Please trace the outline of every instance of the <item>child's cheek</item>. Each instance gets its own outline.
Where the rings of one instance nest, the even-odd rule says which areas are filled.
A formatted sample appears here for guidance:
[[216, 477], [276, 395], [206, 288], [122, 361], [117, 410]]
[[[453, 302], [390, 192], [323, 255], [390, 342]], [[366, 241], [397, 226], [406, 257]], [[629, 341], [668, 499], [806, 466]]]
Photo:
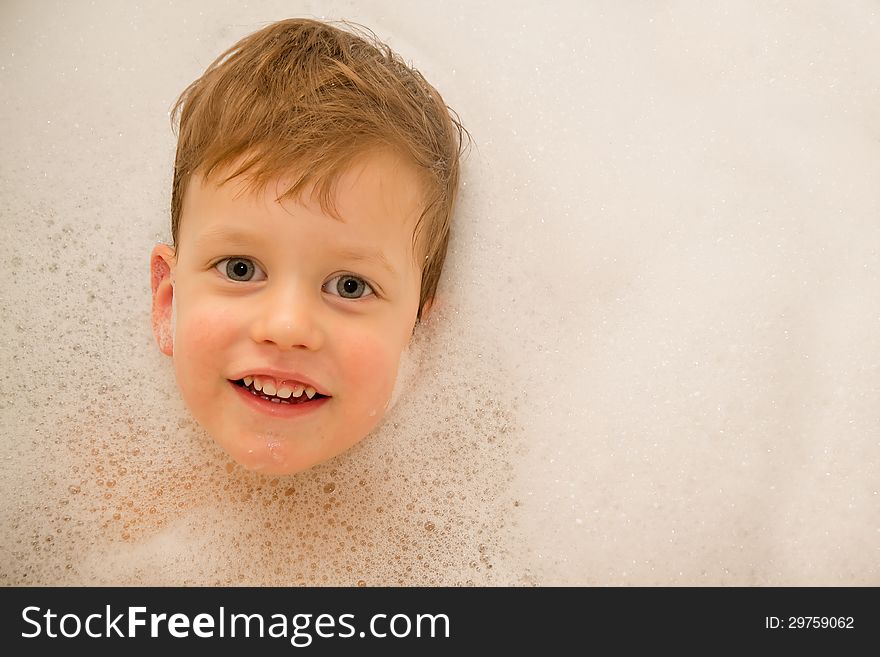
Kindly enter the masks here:
[[346, 341], [347, 347], [343, 358], [350, 387], [349, 393], [357, 396], [357, 408], [359, 412], [378, 420], [382, 413], [391, 395], [394, 384], [400, 347], [391, 343], [379, 333], [360, 337], [352, 336]]
[[196, 377], [206, 377], [215, 378], [227, 363], [224, 355], [229, 345], [234, 341], [236, 332], [235, 314], [213, 305], [181, 303], [181, 308], [177, 313], [174, 326], [175, 358], [180, 360], [179, 367], [184, 370], [190, 370], [189, 375]]

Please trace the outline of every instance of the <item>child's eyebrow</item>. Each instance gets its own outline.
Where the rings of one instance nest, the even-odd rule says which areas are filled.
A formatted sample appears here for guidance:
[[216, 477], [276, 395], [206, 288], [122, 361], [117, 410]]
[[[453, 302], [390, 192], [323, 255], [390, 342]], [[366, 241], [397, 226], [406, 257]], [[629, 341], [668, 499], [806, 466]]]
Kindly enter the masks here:
[[[202, 233], [196, 240], [196, 248], [204, 248], [216, 242], [246, 246], [252, 245], [261, 241], [259, 237], [237, 229], [221, 228], [216, 228]], [[368, 251], [349, 248], [340, 248], [334, 250], [335, 255], [345, 259], [357, 261], [372, 261], [380, 265], [393, 275], [397, 277], [397, 273], [382, 251]]]
[[249, 233], [234, 229], [224, 228], [216, 228], [207, 230], [196, 238], [196, 246], [202, 248], [217, 242], [230, 243], [248, 245], [253, 243], [259, 240]]
[[398, 274], [388, 261], [383, 253], [379, 251], [362, 252], [349, 249], [340, 249], [335, 252], [342, 258], [358, 261], [369, 260], [376, 262], [383, 267], [394, 276]]

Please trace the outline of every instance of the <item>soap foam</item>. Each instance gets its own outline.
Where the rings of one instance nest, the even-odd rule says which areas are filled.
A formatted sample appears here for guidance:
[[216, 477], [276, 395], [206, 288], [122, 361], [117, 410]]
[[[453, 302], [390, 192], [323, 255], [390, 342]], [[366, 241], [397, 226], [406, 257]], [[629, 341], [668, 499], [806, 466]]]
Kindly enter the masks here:
[[872, 3], [799, 2], [799, 10], [669, 3], [653, 8], [627, 3], [603, 8], [432, 4], [352, 7], [330, 1], [320, 11], [366, 24], [418, 66], [457, 110], [478, 143], [466, 166], [436, 313], [416, 329], [385, 417], [367, 439], [329, 462], [288, 478], [259, 475], [234, 465], [187, 413], [174, 381], [172, 361], [158, 352], [150, 326], [144, 255], [167, 236], [174, 145], [166, 115], [174, 96], [235, 39], [291, 12], [288, 2], [216, 7], [187, 2], [152, 22], [121, 2], [46, 9], [28, 2], [5, 9], [0, 38], [11, 54], [0, 68], [0, 85], [15, 92], [0, 113], [12, 128], [4, 140], [0, 232], [15, 247], [1, 297], [3, 378], [0, 382], [0, 585], [37, 584], [540, 584], [877, 585], [880, 420], [877, 190], [876, 81], [880, 56]]

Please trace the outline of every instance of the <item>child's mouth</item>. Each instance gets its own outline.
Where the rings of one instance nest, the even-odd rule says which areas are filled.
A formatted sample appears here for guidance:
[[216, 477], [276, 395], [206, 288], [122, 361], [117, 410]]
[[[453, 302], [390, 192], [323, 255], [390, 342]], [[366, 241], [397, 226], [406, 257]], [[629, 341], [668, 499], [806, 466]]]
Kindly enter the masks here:
[[246, 386], [243, 379], [232, 381], [235, 385], [246, 389], [255, 396], [270, 402], [285, 405], [298, 405], [305, 404], [327, 398], [327, 396], [316, 392], [310, 400], [304, 392], [298, 397], [292, 395], [287, 399], [279, 397], [276, 395], [269, 395], [257, 390], [253, 387], [253, 382], [250, 386]]

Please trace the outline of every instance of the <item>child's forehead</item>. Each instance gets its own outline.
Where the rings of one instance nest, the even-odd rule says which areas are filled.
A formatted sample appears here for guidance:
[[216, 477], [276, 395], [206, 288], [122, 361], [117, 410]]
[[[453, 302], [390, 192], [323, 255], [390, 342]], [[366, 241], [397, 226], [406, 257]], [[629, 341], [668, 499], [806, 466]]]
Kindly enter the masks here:
[[257, 166], [231, 178], [243, 163], [244, 155], [227, 165], [216, 168], [208, 178], [200, 171], [195, 172], [189, 188], [197, 188], [196, 194], [202, 198], [207, 192], [215, 202], [249, 206], [278, 204], [285, 205], [296, 204], [313, 207], [318, 206], [323, 213], [344, 224], [366, 213], [399, 218], [401, 227], [408, 226], [421, 214], [424, 204], [424, 184], [416, 167], [394, 152], [387, 150], [372, 150], [361, 154], [336, 171], [323, 177], [303, 171], [303, 167], [291, 167], [278, 171], [270, 171]]

